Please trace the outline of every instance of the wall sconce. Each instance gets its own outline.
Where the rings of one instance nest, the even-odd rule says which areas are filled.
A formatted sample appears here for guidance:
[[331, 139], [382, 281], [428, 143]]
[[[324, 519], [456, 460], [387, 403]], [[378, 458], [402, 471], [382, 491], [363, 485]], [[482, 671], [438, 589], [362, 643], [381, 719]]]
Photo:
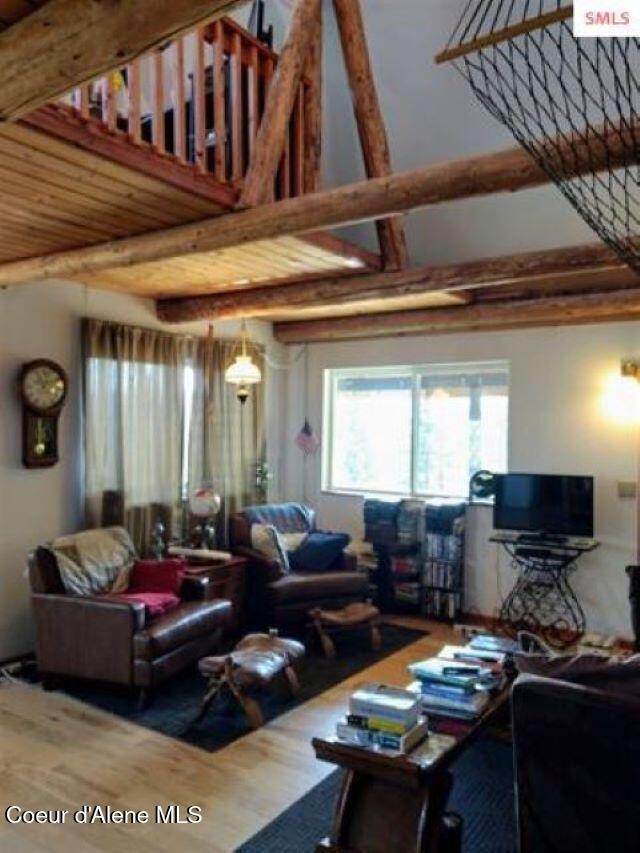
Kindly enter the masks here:
[[622, 424], [640, 424], [640, 360], [626, 359], [621, 362], [619, 373], [610, 376], [607, 383], [603, 399], [604, 410], [608, 418]]
[[621, 377], [630, 378], [640, 381], [640, 361], [632, 360], [623, 360], [621, 364]]

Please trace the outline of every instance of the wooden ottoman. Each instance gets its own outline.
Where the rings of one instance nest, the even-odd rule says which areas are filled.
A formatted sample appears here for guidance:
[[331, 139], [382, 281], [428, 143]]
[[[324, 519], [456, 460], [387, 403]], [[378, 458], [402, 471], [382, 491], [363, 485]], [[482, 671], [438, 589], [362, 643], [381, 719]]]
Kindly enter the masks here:
[[286, 679], [293, 696], [299, 691], [299, 685], [293, 664], [305, 655], [305, 646], [296, 640], [281, 638], [274, 632], [269, 634], [250, 634], [243, 638], [231, 653], [225, 656], [211, 656], [201, 659], [198, 664], [201, 674], [208, 678], [208, 685], [201, 703], [197, 719], [201, 719], [215, 698], [225, 689], [229, 691], [243, 709], [252, 727], [259, 728], [264, 720], [260, 705], [246, 692], [253, 687], [267, 687], [281, 672]]
[[330, 634], [346, 630], [365, 627], [369, 627], [372, 649], [377, 650], [381, 648], [380, 619], [380, 611], [370, 602], [357, 602], [336, 610], [324, 610], [320, 608], [315, 608], [309, 612], [326, 656], [330, 658], [335, 657], [336, 652], [335, 645]]

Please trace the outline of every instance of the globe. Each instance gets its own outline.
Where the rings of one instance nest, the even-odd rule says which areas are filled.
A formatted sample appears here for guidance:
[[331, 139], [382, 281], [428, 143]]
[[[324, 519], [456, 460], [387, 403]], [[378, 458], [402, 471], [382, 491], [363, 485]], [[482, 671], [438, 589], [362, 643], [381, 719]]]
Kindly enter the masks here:
[[191, 495], [190, 500], [190, 510], [192, 515], [199, 518], [208, 518], [216, 516], [220, 510], [221, 504], [221, 498], [212, 485], [204, 484], [195, 489]]

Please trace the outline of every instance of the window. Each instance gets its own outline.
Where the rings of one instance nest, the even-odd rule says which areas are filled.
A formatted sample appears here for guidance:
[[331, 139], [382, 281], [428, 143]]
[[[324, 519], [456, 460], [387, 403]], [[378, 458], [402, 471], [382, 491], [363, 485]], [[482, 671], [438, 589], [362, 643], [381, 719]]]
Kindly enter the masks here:
[[505, 362], [405, 367], [325, 370], [325, 445], [323, 471], [323, 487], [328, 490], [428, 496], [460, 497], [467, 496], [469, 479], [477, 470], [505, 471], [507, 466], [508, 397], [509, 370]]

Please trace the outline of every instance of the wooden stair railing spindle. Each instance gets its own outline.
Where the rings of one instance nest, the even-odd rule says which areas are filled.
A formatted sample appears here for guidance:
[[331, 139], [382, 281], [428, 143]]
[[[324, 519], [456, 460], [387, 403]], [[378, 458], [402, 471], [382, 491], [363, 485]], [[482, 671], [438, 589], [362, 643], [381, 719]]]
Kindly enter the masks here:
[[243, 141], [244, 111], [242, 77], [242, 40], [239, 33], [233, 33], [231, 43], [230, 68], [231, 96], [231, 116], [230, 120], [231, 128], [232, 154], [232, 180], [239, 183], [242, 179], [244, 174]]
[[153, 60], [154, 92], [152, 126], [152, 135], [154, 148], [160, 153], [165, 152], [165, 123], [164, 100], [164, 60], [162, 51], [155, 51]]
[[140, 74], [140, 62], [137, 58], [128, 67], [129, 108], [128, 113], [128, 132], [132, 142], [139, 145], [141, 141], [141, 97]]
[[175, 98], [174, 109], [174, 152], [180, 163], [185, 163], [187, 158], [186, 144], [185, 85], [184, 72], [184, 38], [180, 38], [175, 42], [174, 49]]
[[197, 169], [201, 172], [206, 172], [205, 122], [206, 116], [205, 91], [205, 61], [204, 54], [205, 44], [204, 29], [198, 29], [196, 37], [194, 78], [193, 87], [194, 141], [194, 158]]
[[79, 101], [78, 99], [80, 116], [84, 119], [88, 119], [90, 114], [89, 88], [89, 84], [84, 84], [78, 88]]
[[250, 49], [250, 57], [248, 71], [248, 99], [247, 110], [248, 132], [248, 150], [249, 160], [252, 158], [255, 146], [255, 139], [257, 135], [260, 119], [260, 72], [259, 67], [260, 55], [256, 46], [252, 45]]
[[113, 132], [117, 129], [117, 88], [116, 83], [119, 72], [115, 71], [108, 73], [105, 79], [106, 99], [106, 123], [109, 130]]
[[[275, 66], [273, 59], [270, 56], [265, 59], [264, 66], [264, 95], [258, 130], [254, 144], [254, 155], [252, 155], [252, 161], [256, 150], [258, 137], [264, 116], [268, 99], [268, 94], [272, 83]], [[264, 190], [264, 203], [268, 203], [274, 201], [275, 197], [275, 184], [276, 176], [274, 175], [266, 182]], [[245, 183], [247, 177], [245, 174]]]
[[226, 181], [226, 103], [225, 52], [224, 48], [225, 36], [224, 25], [222, 21], [215, 21], [214, 26], [214, 33], [213, 82], [213, 108], [215, 135], [215, 142], [214, 169], [216, 178], [221, 181]]

